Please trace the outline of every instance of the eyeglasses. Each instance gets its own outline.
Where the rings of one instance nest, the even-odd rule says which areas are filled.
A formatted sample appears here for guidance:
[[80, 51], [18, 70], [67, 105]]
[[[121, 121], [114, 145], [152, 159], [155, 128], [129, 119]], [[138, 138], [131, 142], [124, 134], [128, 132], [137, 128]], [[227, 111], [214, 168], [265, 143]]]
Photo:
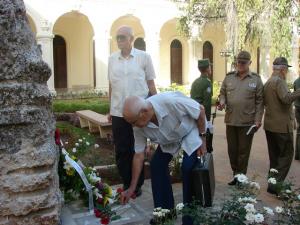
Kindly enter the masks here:
[[117, 35], [116, 38], [117, 41], [125, 41], [127, 38], [127, 36], [125, 35]]
[[243, 65], [247, 64], [248, 62], [249, 61], [244, 61], [238, 60], [237, 63]]

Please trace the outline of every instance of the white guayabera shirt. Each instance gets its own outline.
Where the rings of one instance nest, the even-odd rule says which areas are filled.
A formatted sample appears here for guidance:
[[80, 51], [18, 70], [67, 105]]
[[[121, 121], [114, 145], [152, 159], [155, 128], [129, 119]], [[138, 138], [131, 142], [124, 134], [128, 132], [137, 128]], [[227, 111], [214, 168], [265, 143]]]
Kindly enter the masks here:
[[123, 58], [120, 51], [119, 51], [112, 54], [109, 59], [108, 68], [108, 78], [110, 85], [112, 89], [111, 96], [111, 101], [110, 114], [113, 116], [123, 117], [122, 113], [125, 99], [129, 96], [138, 96], [144, 98], [148, 96], [149, 91], [147, 81], [155, 79], [155, 74], [152, 62], [150, 55], [143, 51], [133, 48], [128, 58]]
[[196, 120], [199, 118], [200, 112], [200, 104], [179, 92], [165, 92], [146, 99], [152, 104], [159, 126], [157, 126], [150, 121], [147, 126], [143, 128], [134, 127], [135, 145], [135, 152], [143, 152], [145, 148], [147, 138], [156, 143], [159, 144], [163, 152], [172, 154], [173, 155], [177, 153], [181, 148], [189, 155], [190, 155], [201, 146], [202, 142], [201, 137], [200, 139]]

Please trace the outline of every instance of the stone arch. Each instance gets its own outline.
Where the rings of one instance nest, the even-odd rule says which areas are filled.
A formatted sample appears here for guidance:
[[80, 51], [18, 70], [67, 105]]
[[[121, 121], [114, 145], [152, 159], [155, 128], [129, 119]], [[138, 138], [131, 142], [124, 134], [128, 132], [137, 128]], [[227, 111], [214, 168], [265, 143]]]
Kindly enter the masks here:
[[67, 76], [67, 89], [79, 90], [90, 89], [94, 87], [94, 70], [93, 43], [94, 31], [92, 26], [87, 16], [79, 12], [74, 11], [64, 14], [57, 19], [54, 24], [53, 29], [53, 34], [58, 35], [64, 38], [66, 43], [66, 62], [67, 66], [66, 70], [68, 71]]
[[145, 32], [140, 20], [140, 19], [134, 16], [130, 15], [128, 15], [120, 17], [113, 22], [111, 26], [110, 32], [111, 38], [112, 36], [111, 46], [110, 51], [111, 49], [111, 53], [118, 50], [117, 43], [115, 38], [118, 28], [125, 25], [132, 27], [134, 34], [135, 37], [141, 38], [145, 38]]
[[212, 72], [211, 76], [211, 80], [213, 80], [213, 75], [214, 59], [214, 52], [212, 43], [209, 41], [205, 41], [203, 45], [203, 59], [205, 58], [209, 59], [210, 63], [212, 64], [211, 67]]
[[[187, 40], [178, 34], [176, 27], [177, 20], [174, 17], [174, 19], [167, 21], [162, 27], [160, 31], [160, 78], [164, 85], [168, 85], [173, 82], [171, 74], [172, 63], [171, 54], [171, 44], [175, 39], [181, 43], [181, 50], [178, 49], [177, 52], [181, 52], [181, 77], [178, 81], [182, 84], [186, 84], [188, 81], [189, 58], [188, 53], [188, 49]], [[176, 51], [175, 49], [172, 50]]]

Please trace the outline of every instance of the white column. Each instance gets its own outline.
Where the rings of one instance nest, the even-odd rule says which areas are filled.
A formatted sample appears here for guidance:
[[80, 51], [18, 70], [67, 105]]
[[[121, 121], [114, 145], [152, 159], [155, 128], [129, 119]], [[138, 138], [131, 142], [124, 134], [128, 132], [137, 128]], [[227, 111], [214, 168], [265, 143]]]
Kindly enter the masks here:
[[271, 75], [270, 66], [271, 62], [270, 55], [270, 46], [264, 45], [262, 45], [261, 48], [261, 54], [260, 65], [260, 69], [259, 73], [261, 76], [263, 81], [265, 82]]
[[146, 52], [149, 53], [152, 59], [152, 60], [156, 75], [156, 79], [159, 80], [160, 72], [160, 40], [159, 33], [157, 32], [153, 32], [152, 34], [149, 32], [145, 39], [146, 47]]
[[198, 65], [196, 64], [198, 63], [196, 55], [196, 41], [198, 41], [194, 38], [188, 40], [189, 52], [189, 68], [188, 73], [189, 73], [186, 80], [184, 80], [190, 84], [192, 84], [192, 83], [195, 79], [199, 77]]
[[108, 93], [108, 91], [109, 83], [107, 78], [108, 72], [108, 60], [110, 53], [110, 37], [106, 34], [101, 35], [95, 35], [94, 39], [95, 43], [95, 57], [96, 77], [96, 85], [95, 89], [103, 91]]
[[291, 65], [294, 66], [290, 69], [292, 69], [291, 78], [293, 82], [297, 77], [298, 79], [299, 73], [299, 38], [297, 25], [295, 22], [293, 25], [292, 42], [292, 46]]
[[51, 75], [48, 81], [47, 82], [48, 87], [50, 91], [55, 93], [54, 80], [54, 73], [53, 54], [53, 41], [54, 35], [50, 34], [38, 34], [36, 38], [37, 38], [37, 43], [41, 46], [42, 56], [43, 60], [48, 64], [51, 70]]

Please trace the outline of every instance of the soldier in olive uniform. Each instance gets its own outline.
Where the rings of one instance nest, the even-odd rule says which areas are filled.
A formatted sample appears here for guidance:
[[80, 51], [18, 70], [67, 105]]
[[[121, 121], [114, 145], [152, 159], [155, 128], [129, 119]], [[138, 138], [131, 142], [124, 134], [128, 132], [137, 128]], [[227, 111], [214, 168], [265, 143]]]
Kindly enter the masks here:
[[[255, 125], [254, 131], [260, 127], [263, 113], [263, 85], [260, 76], [250, 71], [249, 67], [251, 63], [251, 57], [249, 52], [245, 51], [241, 51], [237, 56], [236, 71], [227, 74], [222, 84], [220, 92], [220, 104], [219, 109], [222, 109], [226, 107], [225, 114], [226, 132], [228, 151], [231, 167], [233, 171], [233, 175], [240, 174], [246, 174], [248, 163], [254, 132], [247, 133], [251, 126]], [[227, 183], [230, 185], [234, 185], [238, 183], [235, 177], [231, 182]]]
[[[296, 141], [295, 156], [295, 160], [300, 160], [300, 98], [297, 98], [294, 103], [295, 107], [295, 115], [297, 122], [297, 130]], [[300, 77], [294, 81], [294, 91], [300, 89]]]
[[[282, 57], [277, 57], [273, 63], [273, 71], [272, 75], [264, 85], [264, 98], [265, 110], [264, 125], [268, 146], [270, 164], [270, 168], [276, 169], [279, 173], [271, 175], [279, 182], [283, 182], [287, 175], [291, 165], [294, 151], [293, 148], [293, 120], [294, 122], [293, 114], [292, 103], [296, 98], [300, 97], [300, 89], [292, 93], [289, 90], [285, 79], [288, 72], [288, 67], [290, 67], [286, 58]], [[272, 194], [279, 194], [276, 186], [268, 183], [268, 192]]]
[[[212, 93], [211, 74], [211, 66], [209, 60], [210, 59], [205, 59], [201, 60], [198, 60], [198, 68], [201, 74], [200, 77], [195, 80], [192, 85], [190, 94], [192, 98], [198, 102], [200, 104], [204, 106], [206, 115], [207, 121], [210, 121], [211, 115], [211, 105]], [[208, 135], [206, 138], [207, 150], [208, 152], [212, 152], [213, 148], [212, 147], [212, 134], [210, 134], [208, 129]]]

